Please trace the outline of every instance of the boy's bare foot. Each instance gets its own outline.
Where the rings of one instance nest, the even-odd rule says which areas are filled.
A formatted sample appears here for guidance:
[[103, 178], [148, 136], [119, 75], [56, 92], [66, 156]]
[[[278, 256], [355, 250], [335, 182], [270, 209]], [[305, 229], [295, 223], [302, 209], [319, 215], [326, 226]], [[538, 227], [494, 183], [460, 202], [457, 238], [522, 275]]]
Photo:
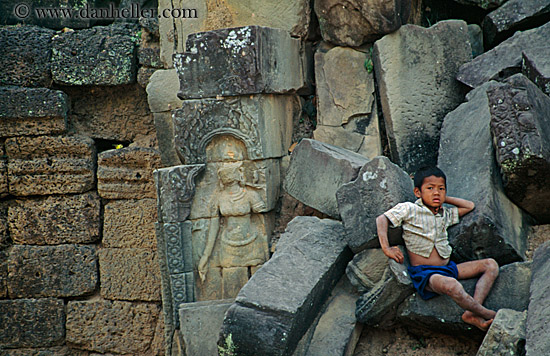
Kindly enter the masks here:
[[475, 326], [483, 331], [487, 331], [494, 319], [485, 320], [484, 318], [480, 317], [469, 311], [463, 312], [462, 319], [464, 322]]

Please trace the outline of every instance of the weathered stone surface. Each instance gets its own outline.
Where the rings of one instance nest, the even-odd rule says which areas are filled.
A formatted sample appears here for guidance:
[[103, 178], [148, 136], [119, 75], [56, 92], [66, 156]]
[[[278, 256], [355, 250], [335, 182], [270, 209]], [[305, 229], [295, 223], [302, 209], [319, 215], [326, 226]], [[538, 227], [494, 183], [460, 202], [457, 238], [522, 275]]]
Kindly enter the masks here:
[[27, 135], [43, 135], [61, 133], [66, 131], [67, 126], [68, 96], [61, 91], [56, 91], [43, 88], [32, 89], [9, 86], [10, 87], [0, 87], [0, 101], [4, 104], [0, 113], [0, 136], [5, 137]]
[[155, 252], [147, 249], [129, 248], [114, 249], [106, 248], [98, 250], [99, 262], [99, 272], [101, 276], [101, 294], [105, 299], [114, 300], [118, 300], [161, 301], [161, 287], [159, 266], [157, 256]]
[[0, 331], [0, 347], [18, 348], [23, 347], [47, 347], [62, 343], [65, 335], [64, 324], [65, 315], [64, 308], [64, 303], [62, 299], [43, 298], [35, 299], [0, 300]]
[[118, 23], [108, 26], [98, 26], [88, 29], [64, 32], [53, 37], [52, 42], [52, 62], [51, 67], [52, 77], [55, 83], [66, 85], [117, 85], [135, 83], [137, 67], [136, 46], [139, 40], [137, 35], [138, 26], [127, 23], [123, 24]]
[[162, 112], [153, 114], [161, 160], [163, 167], [168, 167], [181, 165], [182, 163], [177, 153], [174, 141], [174, 127], [171, 112]]
[[142, 135], [154, 134], [154, 121], [147, 105], [147, 95], [144, 89], [136, 84], [111, 87], [67, 87], [63, 90], [68, 93], [71, 100], [71, 111], [69, 115], [69, 120], [73, 129], [80, 134], [89, 136], [93, 138], [123, 141], [133, 141], [137, 136]]
[[2, 356], [89, 356], [85, 351], [83, 351], [72, 349], [66, 346], [60, 346], [62, 347], [57, 347], [34, 349], [28, 348], [10, 349], [6, 349], [2, 350]]
[[506, 80], [506, 85], [487, 91], [491, 114], [491, 131], [496, 154], [496, 159], [499, 165], [503, 180], [504, 189], [511, 200], [542, 223], [550, 223], [550, 182], [547, 178], [550, 174], [550, 123], [547, 119], [550, 112], [550, 98], [546, 95], [534, 84], [522, 74], [517, 74]]
[[346, 275], [352, 285], [362, 294], [375, 287], [377, 283], [381, 281], [388, 266], [389, 262], [388, 256], [387, 258], [381, 249], [366, 249], [355, 255], [353, 259], [348, 265], [346, 269]]
[[138, 60], [140, 65], [143, 66], [161, 69], [163, 66], [160, 60], [160, 48], [156, 47], [147, 48], [139, 47], [138, 50]]
[[469, 24], [468, 26], [468, 30], [470, 38], [470, 42], [472, 49], [472, 57], [474, 58], [478, 56], [479, 55], [483, 54], [484, 50], [483, 35], [482, 30], [480, 26], [476, 24]]
[[494, 45], [495, 43], [504, 39], [515, 31], [519, 29], [533, 28], [548, 20], [550, 12], [550, 1], [546, 0], [532, 0], [528, 1], [514, 0], [509, 0], [497, 9], [488, 14], [484, 19], [482, 23], [485, 43], [490, 46]]
[[[50, 87], [52, 80], [50, 69], [50, 61], [52, 53], [52, 48], [51, 39], [55, 32], [51, 30], [34, 26], [6, 27], [0, 27], [0, 64], [3, 69], [0, 74], [0, 85], [11, 85], [37, 87]], [[9, 11], [11, 14], [13, 7]], [[2, 5], [6, 4], [2, 1]]]
[[7, 298], [8, 294], [7, 286], [8, 268], [8, 255], [7, 250], [0, 249], [0, 298], [4, 299]]
[[185, 54], [174, 54], [174, 64], [180, 80], [179, 98], [186, 99], [222, 96], [230, 96], [265, 93], [283, 93], [296, 91], [305, 86], [305, 75], [302, 63], [300, 40], [289, 37], [289, 33], [279, 29], [254, 26], [225, 29], [192, 34], [187, 39]]
[[478, 351], [476, 356], [509, 355], [510, 356], [521, 355], [525, 355], [526, 319], [527, 315], [527, 311], [521, 312], [509, 309], [499, 310]]
[[[231, 333], [239, 355], [290, 355], [316, 315], [333, 287], [343, 274], [346, 264], [351, 258], [351, 254], [343, 239], [343, 228], [339, 222], [327, 219], [322, 220], [312, 217], [298, 217], [289, 224], [289, 229], [304, 222], [309, 226], [313, 225], [307, 221], [316, 221], [313, 228], [306, 232], [298, 228], [296, 233], [290, 231], [286, 234], [293, 234], [284, 245], [279, 247], [271, 259], [253, 275], [249, 282], [241, 289], [234, 304], [228, 309], [222, 329], [222, 340]], [[288, 291], [291, 284], [292, 292]]]
[[180, 321], [180, 329], [183, 337], [185, 348], [185, 355], [191, 355], [218, 356], [218, 352], [217, 341], [221, 327], [223, 323], [225, 313], [229, 307], [234, 301], [233, 299], [224, 299], [226, 300], [207, 301], [181, 304], [179, 309]]
[[54, 245], [70, 243], [91, 243], [99, 239], [101, 223], [100, 216], [100, 200], [97, 194], [92, 192], [77, 195], [59, 196], [50, 196], [43, 198], [22, 199], [16, 200], [8, 209], [8, 219], [11, 239], [18, 244], [47, 245]]
[[352, 122], [352, 126], [348, 128], [318, 125], [313, 133], [313, 139], [325, 143], [344, 148], [357, 153], [368, 158], [373, 158], [382, 154], [382, 149], [378, 122], [378, 118], [375, 114], [369, 121], [364, 133], [356, 131], [364, 127], [360, 126], [367, 121], [357, 122]]
[[[449, 296], [439, 296], [427, 301], [423, 300], [415, 293], [400, 306], [398, 311], [399, 321], [408, 325], [425, 328], [438, 332], [454, 335], [467, 335], [477, 337], [484, 335], [480, 330], [463, 322], [461, 316], [464, 312]], [[495, 311], [503, 308], [512, 309], [520, 312], [526, 310], [529, 303], [529, 286], [531, 282], [531, 263], [527, 262], [511, 264], [501, 267], [499, 275], [493, 286], [489, 295], [483, 305], [488, 308]], [[467, 293], [473, 295], [477, 278], [460, 281]]]
[[20, 137], [10, 138], [5, 141], [6, 153], [8, 157], [8, 178], [10, 194], [18, 196], [78, 193], [86, 192], [95, 186], [96, 151], [93, 139], [83, 136], [39, 136], [37, 137]]
[[[6, 197], [9, 193], [8, 183], [7, 164], [7, 157], [5, 151], [4, 145], [0, 145], [0, 198]], [[0, 246], [3, 245], [4, 239], [5, 241], [4, 234], [1, 226], [0, 229]], [[0, 222], [0, 227], [2, 224]]]
[[180, 53], [185, 51], [185, 41], [189, 34], [193, 33], [240, 26], [255, 25], [281, 29], [287, 31], [294, 37], [306, 38], [309, 30], [311, 11], [310, 3], [305, 0], [285, 0], [277, 2], [272, 2], [233, 0], [227, 0], [222, 3], [214, 0], [201, 0], [181, 1], [159, 0], [159, 12], [179, 9], [196, 10], [196, 12], [181, 12], [182, 16], [161, 18], [159, 25], [160, 29], [161, 59], [167, 68], [173, 67], [172, 58], [174, 51]]
[[[293, 119], [301, 113], [299, 99], [293, 95], [257, 95], [235, 98], [185, 100], [180, 109], [174, 111], [175, 146], [182, 161], [186, 164], [197, 164], [206, 162], [206, 147], [216, 135], [229, 135], [242, 141], [246, 149], [240, 158], [236, 152], [233, 160], [252, 160], [272, 158], [278, 158], [286, 155], [291, 144]], [[216, 157], [211, 161], [221, 161], [220, 157]]]
[[477, 6], [483, 9], [493, 9], [498, 7], [505, 3], [508, 0], [454, 0], [455, 2], [466, 5]]
[[535, 252], [532, 265], [532, 278], [530, 288], [529, 307], [527, 317], [527, 331], [526, 346], [527, 356], [543, 355], [550, 353], [550, 338], [548, 338], [548, 319], [550, 315], [550, 311], [548, 308], [549, 289], [548, 276], [550, 272], [550, 242], [546, 242], [545, 244], [538, 248]]
[[141, 199], [137, 200], [123, 200], [111, 201], [106, 204], [104, 209], [103, 237], [102, 242], [104, 247], [111, 248], [144, 248], [154, 250], [156, 249], [155, 226], [157, 219], [157, 205], [155, 199]]
[[550, 48], [546, 47], [540, 47], [535, 49], [530, 49], [522, 51], [522, 72], [542, 90], [545, 94], [550, 95]]
[[491, 88], [498, 87], [499, 83], [491, 82], [467, 94], [467, 101], [445, 117], [442, 130], [438, 166], [446, 173], [448, 194], [473, 201], [476, 206], [475, 210], [461, 218], [461, 222], [448, 230], [450, 242], [454, 250], [454, 257], [460, 261], [491, 257], [496, 259], [501, 265], [525, 259], [526, 239], [529, 228], [530, 220], [527, 215], [511, 202], [504, 192], [495, 158], [490, 129], [491, 116], [486, 91]]
[[494, 48], [477, 57], [472, 61], [461, 66], [456, 77], [459, 81], [472, 88], [478, 87], [484, 83], [493, 79], [497, 80], [506, 78], [512, 74], [517, 73], [521, 71], [522, 51], [526, 51], [546, 46], [548, 37], [550, 36], [550, 22], [538, 28], [525, 31], [518, 31], [510, 38], [504, 41]]
[[375, 43], [373, 55], [374, 66], [379, 85], [380, 96], [392, 161], [408, 172], [413, 172], [426, 165], [434, 165], [437, 160], [440, 131], [444, 116], [459, 105], [463, 100], [462, 90], [454, 78], [460, 66], [471, 60], [472, 54], [467, 26], [464, 21], [451, 20], [439, 22], [428, 29], [413, 25], [406, 25]]
[[161, 167], [160, 155], [156, 149], [150, 148], [128, 147], [128, 148], [109, 150], [101, 153], [98, 157], [98, 192], [101, 197], [108, 199], [129, 199], [156, 198], [155, 188], [153, 178], [153, 170]]
[[[414, 187], [412, 180], [409, 175], [387, 158], [381, 156], [375, 158], [363, 165], [355, 180], [342, 185], [336, 192], [336, 197], [338, 204], [338, 208], [346, 233], [346, 238], [351, 249], [356, 253], [366, 248], [379, 247], [376, 223], [377, 217], [397, 204], [403, 202], [416, 200], [413, 193]], [[390, 243], [394, 244], [398, 242], [401, 234], [400, 229], [390, 229]]]
[[[292, 153], [290, 166], [287, 171], [284, 183], [284, 190], [298, 200], [311, 207], [335, 218], [340, 218], [335, 192], [344, 184], [353, 180], [357, 177], [361, 167], [368, 162], [367, 158], [345, 149], [308, 139], [303, 139], [296, 147]], [[317, 172], [313, 176], [312, 172]]]
[[159, 69], [147, 67], [141, 67], [138, 69], [137, 76], [137, 82], [142, 88], [146, 88], [149, 83], [151, 76]]
[[[394, 326], [398, 307], [404, 300], [414, 292], [413, 285], [407, 272], [408, 258], [404, 264], [400, 264], [392, 260], [389, 260], [380, 280], [367, 292], [361, 296], [357, 302], [355, 313], [358, 321], [370, 326], [379, 326], [383, 328], [389, 328]], [[400, 247], [405, 256], [405, 247]]]
[[113, 302], [100, 300], [102, 301], [70, 301], [67, 305], [66, 334], [66, 341], [78, 348], [94, 352], [122, 354], [147, 354], [155, 337], [156, 327], [159, 316], [159, 306], [148, 303], [134, 303], [118, 301]]
[[314, 9], [319, 21], [322, 36], [324, 40], [338, 45], [356, 47], [368, 42], [372, 42], [380, 38], [386, 34], [396, 31], [401, 25], [406, 23], [411, 12], [411, 1], [405, 1], [401, 0], [388, 2], [381, 0], [365, 2], [354, 0], [350, 1], [330, 0], [319, 0], [314, 3]]
[[151, 112], [156, 113], [169, 111], [180, 108], [182, 105], [182, 100], [177, 97], [177, 95], [180, 85], [176, 69], [168, 69], [166, 70], [157, 70], [151, 77], [147, 89], [147, 99]]
[[8, 277], [7, 284], [9, 298], [18, 298], [61, 297], [80, 296], [90, 294], [94, 291], [98, 282], [97, 263], [95, 248], [86, 246], [70, 245], [37, 247], [33, 246], [15, 246], [10, 249], [8, 259]]

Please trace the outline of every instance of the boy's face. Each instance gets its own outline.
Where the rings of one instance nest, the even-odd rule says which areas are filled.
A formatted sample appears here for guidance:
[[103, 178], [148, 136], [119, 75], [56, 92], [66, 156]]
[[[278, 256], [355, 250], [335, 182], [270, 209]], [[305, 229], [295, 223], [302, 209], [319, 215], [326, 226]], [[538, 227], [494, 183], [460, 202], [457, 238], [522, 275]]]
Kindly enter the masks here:
[[437, 177], [432, 175], [424, 179], [420, 189], [415, 187], [414, 189], [414, 193], [417, 198], [421, 198], [423, 202], [432, 212], [436, 213], [445, 201], [446, 195], [445, 181], [443, 177]]

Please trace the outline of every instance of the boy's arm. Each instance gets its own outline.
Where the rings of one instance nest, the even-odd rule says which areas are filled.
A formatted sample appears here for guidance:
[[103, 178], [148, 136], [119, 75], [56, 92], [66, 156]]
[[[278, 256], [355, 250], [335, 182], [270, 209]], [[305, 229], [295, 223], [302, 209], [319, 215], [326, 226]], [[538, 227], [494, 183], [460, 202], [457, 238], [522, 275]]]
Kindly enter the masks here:
[[445, 204], [446, 203], [456, 206], [458, 209], [459, 216], [461, 217], [466, 214], [472, 211], [475, 207], [474, 203], [471, 201], [459, 198], [447, 196], [445, 200]]
[[388, 240], [388, 235], [389, 219], [383, 214], [378, 216], [376, 220], [377, 230], [378, 235], [380, 244], [383, 252], [387, 257], [392, 259], [399, 263], [403, 263], [404, 259], [403, 253], [401, 251], [398, 247], [390, 247]]

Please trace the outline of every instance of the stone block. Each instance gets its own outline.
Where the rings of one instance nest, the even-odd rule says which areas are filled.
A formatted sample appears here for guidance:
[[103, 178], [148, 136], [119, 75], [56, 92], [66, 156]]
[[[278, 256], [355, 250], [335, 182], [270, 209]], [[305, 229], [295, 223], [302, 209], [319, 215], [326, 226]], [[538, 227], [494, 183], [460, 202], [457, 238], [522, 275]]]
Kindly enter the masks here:
[[356, 179], [361, 167], [368, 162], [368, 158], [342, 148], [308, 139], [303, 139], [292, 152], [290, 165], [287, 171], [284, 183], [284, 188], [286, 192], [303, 203], [334, 218], [340, 218], [336, 197], [336, 191], [344, 184]]
[[394, 32], [403, 24], [407, 23], [411, 10], [411, 1], [398, 0], [390, 3], [383, 1], [371, 1], [367, 3], [355, 0], [348, 1], [334, 0], [317, 0], [314, 5], [314, 9], [319, 20], [321, 32], [324, 40], [342, 46], [358, 47], [366, 43], [371, 43], [380, 38], [386, 34]]
[[287, 31], [294, 37], [305, 38], [309, 31], [311, 12], [311, 7], [309, 2], [305, 0], [285, 0], [278, 2], [254, 2], [239, 0], [227, 0], [222, 3], [211, 0], [173, 1], [159, 0], [159, 12], [179, 9], [196, 10], [196, 12], [179, 12], [183, 16], [161, 18], [159, 22], [161, 50], [161, 59], [167, 68], [173, 67], [172, 58], [174, 51], [180, 53], [185, 51], [185, 41], [189, 34], [193, 33], [220, 29], [225, 28], [252, 25], [257, 25], [281, 29]]
[[97, 241], [100, 237], [101, 220], [100, 215], [100, 198], [95, 192], [83, 193], [85, 194], [62, 196], [50, 196], [43, 198], [18, 199], [8, 208], [8, 220], [11, 239], [18, 244], [47, 245], [54, 245], [72, 243], [91, 243]]
[[472, 54], [473, 58], [477, 57], [479, 55], [484, 53], [484, 49], [483, 36], [482, 30], [480, 26], [476, 24], [469, 24], [468, 26], [468, 30], [470, 37], [470, 42], [472, 49]]
[[221, 326], [222, 326], [225, 313], [235, 299], [224, 299], [226, 300], [207, 301], [181, 304], [179, 309], [180, 323], [180, 329], [183, 336], [185, 347], [185, 355], [218, 356], [218, 348], [216, 342], [218, 338]]
[[[380, 156], [373, 159], [365, 164], [359, 172], [356, 179], [341, 186], [336, 193], [338, 207], [346, 233], [348, 244], [352, 250], [356, 253], [366, 248], [379, 247], [376, 223], [376, 218], [399, 203], [416, 200], [413, 193], [414, 185], [411, 178], [399, 167], [391, 162], [388, 158]], [[391, 228], [390, 233], [390, 243], [394, 244], [399, 242], [401, 230]]]
[[284, 93], [297, 91], [306, 85], [306, 75], [303, 68], [300, 41], [290, 37], [289, 33], [283, 30], [256, 26], [223, 29], [192, 34], [188, 36], [185, 53], [174, 54], [174, 64], [180, 80], [179, 98], [186, 99], [268, 93]]
[[[222, 330], [221, 340], [231, 333], [238, 355], [290, 355], [305, 332], [319, 311], [319, 307], [324, 303], [330, 291], [341, 277], [347, 264], [351, 258], [351, 253], [347, 247], [343, 238], [343, 228], [339, 222], [328, 219], [323, 220], [312, 217], [300, 217], [293, 220], [289, 226], [304, 223], [308, 226], [313, 226], [307, 220], [315, 220], [314, 228], [290, 239], [283, 249], [278, 249], [270, 260], [252, 276], [248, 283], [241, 289], [234, 304], [227, 311]], [[304, 229], [296, 229], [303, 233]]]
[[129, 199], [156, 198], [156, 194], [153, 177], [153, 170], [161, 167], [160, 155], [156, 149], [150, 148], [128, 147], [128, 148], [109, 150], [101, 153], [98, 157], [98, 192], [101, 197], [107, 199]]
[[496, 259], [500, 265], [525, 259], [526, 239], [530, 224], [529, 217], [508, 199], [503, 189], [496, 160], [490, 130], [491, 115], [486, 91], [502, 84], [491, 82], [467, 94], [467, 101], [445, 117], [442, 130], [438, 166], [445, 172], [447, 179], [447, 190], [449, 194], [473, 201], [476, 206], [475, 210], [462, 217], [461, 222], [448, 230], [449, 238], [456, 259], [461, 261], [491, 257]]
[[[477, 328], [463, 322], [461, 316], [464, 312], [449, 296], [438, 296], [427, 301], [421, 299], [419, 295], [415, 293], [401, 304], [398, 311], [398, 321], [416, 328], [421, 328], [457, 336], [461, 335], [481, 339], [483, 332]], [[529, 286], [531, 282], [531, 263], [527, 262], [508, 264], [500, 268], [500, 273], [483, 305], [489, 309], [496, 310], [506, 308], [521, 312], [527, 309], [529, 302]], [[477, 279], [470, 279], [460, 281], [467, 293], [473, 295]]]
[[6, 349], [2, 350], [2, 356], [87, 356], [84, 351], [75, 350], [70, 348], [66, 346], [57, 347], [34, 349], [28, 348], [10, 349]]
[[373, 249], [364, 250], [356, 254], [353, 259], [346, 268], [346, 275], [352, 285], [356, 288], [359, 293], [363, 294], [377, 285], [383, 278], [388, 266], [390, 260], [386, 257], [381, 249]]
[[8, 277], [8, 255], [7, 250], [0, 249], [0, 298], [2, 299], [6, 299], [8, 295], [7, 283]]
[[472, 6], [476, 6], [486, 10], [491, 9], [497, 8], [498, 7], [505, 3], [508, 0], [453, 0], [456, 2], [460, 4], [468, 5]]
[[5, 141], [6, 153], [8, 157], [8, 180], [10, 194], [17, 196], [80, 193], [93, 189], [95, 185], [96, 157], [96, 150], [93, 139], [83, 136], [40, 136], [36, 137], [20, 137], [10, 138]]
[[[6, 197], [9, 193], [8, 185], [7, 162], [7, 157], [5, 151], [4, 145], [0, 145], [0, 198]], [[0, 244], [2, 246], [4, 238], [0, 237]], [[0, 227], [0, 235], [2, 237], [2, 232]]]
[[462, 65], [459, 70], [456, 77], [462, 83], [472, 88], [475, 88], [491, 80], [501, 80], [513, 74], [521, 71], [522, 51], [527, 51], [546, 46], [548, 37], [550, 36], [550, 22], [540, 27], [529, 30], [516, 32], [512, 37], [504, 41], [494, 48], [477, 57], [470, 62]]
[[139, 69], [138, 67], [137, 78], [137, 82], [141, 87], [145, 89], [149, 83], [151, 76], [159, 69], [147, 67], [140, 67]]
[[522, 73], [537, 85], [545, 94], [550, 95], [550, 48], [542, 47], [534, 49], [530, 49], [522, 51]]
[[107, 248], [103, 248], [98, 251], [99, 261], [99, 272], [101, 276], [101, 294], [103, 298], [111, 300], [144, 301], [161, 301], [161, 287], [159, 265], [157, 256], [155, 252], [150, 250], [137, 248], [119, 248], [115, 249]]
[[497, 9], [491, 12], [484, 18], [483, 23], [484, 41], [489, 47], [513, 34], [516, 30], [537, 27], [541, 22], [541, 18], [547, 18], [550, 13], [550, 2], [547, 0], [533, 0], [529, 1], [513, 0], [509, 0]]
[[71, 111], [69, 115], [69, 120], [73, 129], [83, 135], [98, 139], [122, 141], [133, 141], [137, 136], [155, 134], [154, 119], [147, 106], [147, 93], [138, 84], [110, 87], [106, 86], [102, 87], [95, 86], [91, 87], [67, 87], [63, 89], [71, 99]]
[[155, 125], [157, 138], [161, 159], [162, 165], [165, 167], [177, 166], [182, 164], [177, 152], [174, 141], [174, 127], [171, 112], [153, 113]]
[[101, 300], [97, 301], [69, 301], [67, 305], [66, 332], [66, 341], [76, 348], [98, 353], [129, 354], [147, 354], [153, 341], [160, 312], [158, 306], [150, 303], [135, 303], [119, 301], [113, 302]]
[[139, 199], [137, 200], [121, 200], [111, 201], [106, 204], [104, 208], [103, 239], [102, 240], [103, 246], [109, 248], [142, 248], [156, 250], [155, 226], [154, 225], [157, 220], [157, 207], [155, 199]]
[[160, 60], [160, 48], [156, 47], [149, 48], [143, 47], [138, 47], [138, 61], [141, 66], [156, 68], [160, 69], [164, 68]]
[[548, 307], [549, 289], [548, 276], [550, 272], [550, 242], [547, 242], [535, 251], [532, 266], [532, 276], [530, 288], [529, 305], [527, 316], [527, 327], [526, 348], [527, 356], [544, 355], [550, 353], [550, 338], [548, 338], [548, 319], [550, 316], [550, 311]]
[[[3, 69], [0, 74], [0, 86], [11, 85], [33, 87], [48, 87], [52, 84], [52, 79], [50, 70], [51, 66], [50, 61], [51, 60], [52, 48], [51, 38], [55, 35], [55, 31], [35, 26], [3, 26], [0, 30], [0, 62]], [[11, 13], [14, 7], [11, 7], [7, 13]], [[1, 6], [6, 6], [3, 1]]]
[[165, 70], [157, 70], [151, 77], [147, 86], [147, 98], [150, 110], [154, 113], [157, 113], [169, 111], [180, 108], [182, 105], [182, 100], [177, 97], [177, 94], [180, 87], [180, 83], [176, 69], [167, 69]]
[[10, 86], [8, 87], [0, 87], [0, 101], [4, 104], [0, 115], [0, 136], [4, 137], [28, 135], [41, 135], [56, 134], [66, 132], [67, 126], [68, 96], [61, 91], [42, 88], [23, 88]]
[[[240, 153], [242, 158], [236, 153], [232, 160], [254, 160], [272, 158], [278, 158], [286, 155], [291, 144], [293, 120], [301, 114], [300, 102], [295, 95], [257, 95], [234, 98], [207, 99], [197, 100], [184, 100], [181, 108], [174, 111], [173, 115], [175, 135], [175, 145], [183, 164], [197, 164], [206, 162], [206, 148], [215, 135], [232, 136], [242, 142], [246, 148], [245, 152]], [[210, 161], [220, 161], [223, 157], [212, 157]]]
[[487, 91], [491, 114], [491, 131], [497, 160], [502, 176], [504, 189], [508, 197], [521, 208], [536, 218], [539, 223], [550, 223], [550, 182], [547, 178], [550, 173], [550, 123], [547, 119], [550, 108], [550, 98], [545, 94], [532, 82], [520, 73], [506, 79], [506, 85]]
[[454, 79], [461, 65], [470, 61], [472, 57], [467, 24], [462, 21], [451, 20], [439, 22], [428, 29], [413, 25], [406, 25], [375, 43], [373, 54], [374, 69], [378, 81], [381, 103], [392, 161], [401, 167], [407, 172], [412, 173], [425, 165], [435, 165], [438, 154], [440, 131], [444, 116], [458, 106], [463, 100], [463, 91], [458, 82]]
[[64, 303], [61, 299], [46, 298], [36, 299], [0, 300], [0, 331], [0, 347], [7, 348], [38, 347], [47, 347], [63, 343], [65, 334], [64, 322], [65, 318]]
[[21, 246], [15, 245], [9, 250], [8, 263], [8, 276], [7, 285], [10, 298], [71, 297], [89, 295], [94, 291], [98, 283], [97, 261], [95, 248], [87, 246], [70, 245], [37, 247], [33, 246]]
[[477, 356], [508, 355], [512, 356], [517, 355], [525, 355], [526, 319], [527, 315], [527, 311], [521, 312], [509, 309], [499, 310], [476, 355]]
[[[313, 133], [313, 139], [325, 143], [344, 148], [357, 153], [368, 158], [373, 158], [383, 154], [379, 132], [378, 117], [375, 115], [371, 121], [365, 117], [366, 121], [353, 123], [355, 127], [354, 129], [350, 129], [341, 127], [337, 127], [318, 125]], [[364, 133], [358, 132], [356, 129], [363, 126], [355, 126], [367, 122], [368, 123]]]
[[88, 29], [64, 32], [53, 37], [52, 42], [52, 59], [51, 67], [52, 77], [55, 83], [63, 85], [73, 85], [77, 86], [88, 85], [118, 85], [135, 83], [136, 79], [137, 66], [136, 49], [139, 39], [137, 34], [139, 26], [128, 23], [119, 23], [108, 26], [98, 26]]

